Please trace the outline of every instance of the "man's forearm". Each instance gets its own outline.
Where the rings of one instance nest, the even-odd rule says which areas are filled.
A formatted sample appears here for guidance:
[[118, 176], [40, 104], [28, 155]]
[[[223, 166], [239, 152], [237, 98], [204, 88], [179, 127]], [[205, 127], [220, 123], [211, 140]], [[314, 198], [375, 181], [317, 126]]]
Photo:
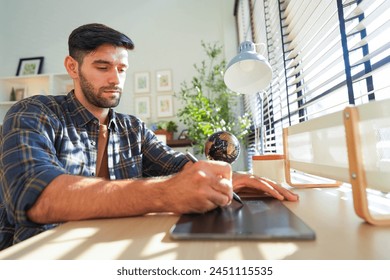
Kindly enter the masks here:
[[167, 196], [162, 193], [165, 189], [160, 186], [168, 179], [161, 178], [142, 180], [120, 180], [110, 181], [99, 178], [90, 178], [71, 175], [60, 175], [50, 183], [42, 193], [31, 209], [27, 212], [28, 218], [34, 222], [44, 224], [86, 219], [93, 218], [118, 217], [140, 215], [152, 212], [157, 212], [164, 211], [165, 204], [162, 200]]
[[187, 164], [179, 173], [166, 177], [162, 177], [142, 179], [116, 180], [110, 181], [99, 178], [83, 177], [71, 175], [61, 175], [54, 179], [44, 190], [27, 214], [31, 221], [44, 224], [86, 219], [132, 216], [158, 212], [191, 213], [204, 213], [218, 206], [227, 206], [232, 198], [231, 166], [223, 162], [211, 161], [201, 161], [196, 163]]

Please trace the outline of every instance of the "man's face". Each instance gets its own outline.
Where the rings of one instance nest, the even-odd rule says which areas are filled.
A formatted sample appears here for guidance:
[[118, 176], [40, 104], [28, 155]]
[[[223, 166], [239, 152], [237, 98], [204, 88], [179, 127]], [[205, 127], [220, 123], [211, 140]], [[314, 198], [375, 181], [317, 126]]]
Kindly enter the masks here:
[[79, 65], [79, 78], [80, 88], [86, 100], [90, 105], [101, 108], [107, 108], [116, 107], [119, 103], [123, 88], [126, 76], [126, 71], [128, 67], [128, 53], [125, 48], [108, 45], [102, 45], [93, 52], [85, 56], [81, 65]]

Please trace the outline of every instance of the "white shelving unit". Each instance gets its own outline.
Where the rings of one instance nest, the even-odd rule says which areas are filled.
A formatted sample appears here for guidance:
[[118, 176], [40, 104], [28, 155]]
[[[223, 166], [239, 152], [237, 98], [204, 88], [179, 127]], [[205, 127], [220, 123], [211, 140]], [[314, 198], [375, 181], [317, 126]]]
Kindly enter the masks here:
[[24, 76], [20, 76], [6, 77], [0, 78], [0, 124], [2, 124], [5, 115], [8, 110], [16, 101], [10, 101], [11, 92], [13, 87], [16, 90], [20, 89], [25, 92], [23, 98], [35, 95], [42, 94], [47, 95], [45, 94], [55, 95], [66, 94], [72, 86], [72, 80], [67, 73], [63, 74], [45, 74]]

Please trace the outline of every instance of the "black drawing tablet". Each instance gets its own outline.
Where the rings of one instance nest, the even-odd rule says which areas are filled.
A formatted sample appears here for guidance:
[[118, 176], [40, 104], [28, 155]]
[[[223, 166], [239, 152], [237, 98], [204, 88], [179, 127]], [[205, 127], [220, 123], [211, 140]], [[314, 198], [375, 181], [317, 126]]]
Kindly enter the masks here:
[[182, 215], [178, 221], [170, 230], [170, 236], [174, 239], [180, 240], [189, 239], [244, 239], [267, 240], [315, 240], [315, 232], [310, 228], [299, 218], [278, 200], [271, 198], [263, 198], [254, 200], [244, 200], [244, 206], [234, 201], [230, 206], [222, 208], [217, 208], [204, 214], [188, 214]]

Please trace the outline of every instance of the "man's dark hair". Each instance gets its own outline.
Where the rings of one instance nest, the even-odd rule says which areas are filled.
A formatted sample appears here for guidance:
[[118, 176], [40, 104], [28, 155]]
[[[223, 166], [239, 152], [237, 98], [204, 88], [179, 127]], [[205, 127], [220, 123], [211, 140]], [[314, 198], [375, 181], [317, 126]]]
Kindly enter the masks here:
[[113, 45], [119, 47], [123, 47], [129, 50], [134, 49], [134, 45], [131, 39], [122, 33], [109, 27], [105, 25], [96, 23], [89, 24], [83, 25], [75, 29], [70, 35], [68, 40], [69, 54], [72, 57], [76, 60], [81, 64], [83, 59], [85, 55], [90, 53], [95, 50], [100, 46], [104, 44], [108, 44]]

